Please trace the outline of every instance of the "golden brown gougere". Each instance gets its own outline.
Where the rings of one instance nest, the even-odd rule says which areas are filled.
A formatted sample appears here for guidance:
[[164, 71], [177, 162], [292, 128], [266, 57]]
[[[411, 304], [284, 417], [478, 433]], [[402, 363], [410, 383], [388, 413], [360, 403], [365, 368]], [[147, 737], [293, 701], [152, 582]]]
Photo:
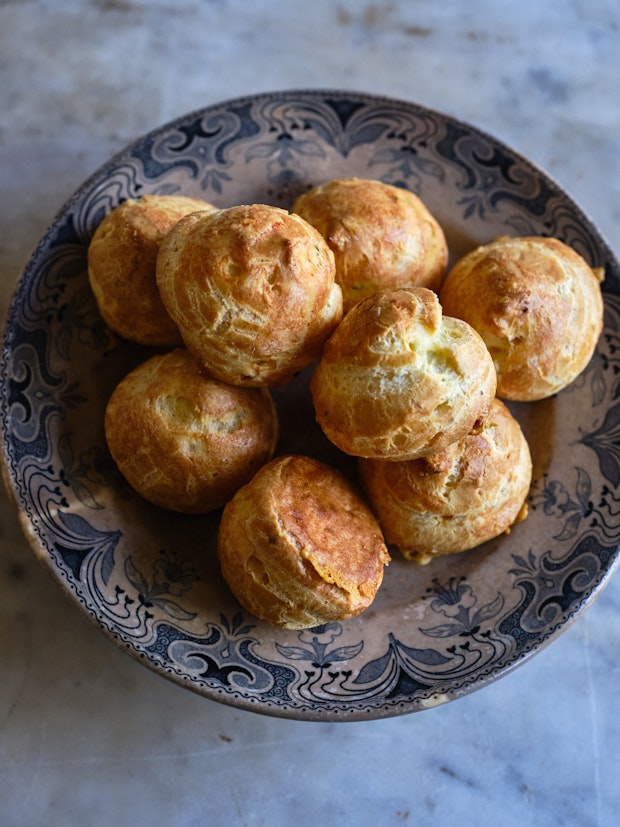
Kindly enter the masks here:
[[407, 286], [422, 286], [437, 290], [444, 276], [448, 258], [448, 248], [443, 229], [420, 198], [409, 190], [375, 180], [355, 178], [333, 180], [316, 186], [297, 198], [292, 209], [319, 230], [334, 253], [336, 266], [336, 278], [342, 289], [345, 313], [357, 302], [378, 291]]
[[192, 214], [181, 220], [167, 235], [161, 246], [157, 261], [157, 280], [164, 305], [178, 326], [186, 346], [200, 364], [213, 376], [234, 385], [265, 386], [284, 384], [319, 356], [324, 342], [342, 316], [342, 293], [335, 281], [335, 268], [333, 254], [320, 234], [300, 217], [278, 208], [259, 204], [232, 207], [209, 214]]
[[118, 385], [112, 394], [105, 412], [105, 434], [110, 451], [120, 470], [132, 487], [153, 504], [171, 510], [189, 513], [207, 512], [220, 507], [274, 455], [279, 432], [277, 412], [268, 389], [232, 387], [206, 375], [185, 349], [180, 348], [165, 354], [153, 356], [128, 374]]
[[498, 396], [509, 400], [532, 401], [549, 397], [571, 384], [590, 361], [603, 327], [602, 269], [592, 269], [578, 253], [558, 239], [542, 237], [501, 237], [468, 253], [456, 262], [441, 288], [440, 299], [445, 313], [464, 319], [480, 333], [493, 358], [498, 378]]
[[141, 198], [126, 200], [105, 216], [95, 231], [88, 250], [88, 272], [90, 284], [101, 315], [108, 327], [123, 338], [145, 345], [174, 346], [182, 343], [180, 333], [164, 307], [156, 283], [156, 259], [162, 239], [183, 216], [195, 211], [214, 211], [215, 207], [207, 202], [188, 197], [167, 195], [146, 195]]
[[317, 420], [329, 439], [348, 455], [393, 460], [411, 459], [438, 451], [468, 432], [477, 419], [487, 411], [496, 390], [495, 370], [490, 355], [481, 338], [466, 322], [443, 315], [436, 293], [426, 288], [403, 288], [377, 293], [352, 308], [326, 343], [321, 360], [311, 378], [311, 388]]
[[288, 455], [276, 458], [262, 468], [251, 481], [239, 491], [225, 507], [219, 529], [218, 549], [223, 575], [231, 590], [243, 606], [254, 615], [280, 627], [302, 629], [358, 615], [371, 604], [382, 582], [384, 566], [389, 563], [389, 555], [376, 519], [360, 493], [345, 476], [328, 465], [306, 456]]
[[428, 563], [438, 555], [466, 551], [507, 531], [514, 523], [525, 518], [527, 511], [526, 498], [531, 484], [532, 464], [528, 444], [518, 422], [499, 399], [494, 399], [488, 413], [463, 437], [434, 454], [423, 458], [402, 462], [362, 459], [358, 461], [361, 482], [388, 542], [397, 546], [404, 556], [419, 563]]

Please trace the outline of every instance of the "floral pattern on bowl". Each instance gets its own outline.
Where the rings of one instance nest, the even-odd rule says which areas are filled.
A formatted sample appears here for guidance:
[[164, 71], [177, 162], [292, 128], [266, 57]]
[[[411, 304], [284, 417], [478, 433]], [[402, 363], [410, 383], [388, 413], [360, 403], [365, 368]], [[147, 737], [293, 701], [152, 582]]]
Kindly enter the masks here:
[[[0, 391], [4, 476], [33, 550], [69, 597], [121, 648], [158, 673], [206, 697], [248, 710], [301, 719], [344, 720], [385, 717], [415, 711], [460, 697], [504, 675], [553, 640], [591, 603], [618, 565], [620, 529], [619, 270], [612, 253], [591, 222], [561, 188], [519, 154], [478, 129], [412, 103], [342, 91], [288, 91], [230, 101], [192, 113], [143, 136], [96, 172], [61, 210], [35, 250], [17, 287], [4, 333]], [[85, 260], [89, 239], [104, 214], [126, 198], [151, 193], [184, 193], [222, 206], [259, 201], [288, 208], [299, 193], [323, 180], [354, 175], [376, 178], [416, 191], [444, 226], [453, 260], [470, 248], [502, 234], [554, 235], [572, 246], [594, 266], [604, 266], [605, 328], [593, 361], [574, 384], [552, 399], [511, 406], [530, 442], [535, 466], [528, 519], [501, 537], [467, 553], [438, 559], [419, 568], [394, 555], [375, 603], [360, 617], [299, 632], [277, 630], [242, 612], [222, 580], [215, 552], [218, 514], [189, 518], [150, 507], [128, 488], [108, 455], [103, 434], [103, 410], [114, 385], [149, 352], [113, 336], [100, 319], [88, 285]], [[314, 420], [305, 372], [291, 384], [274, 392], [282, 421], [281, 452], [309, 453], [354, 474], [354, 465], [325, 440]]]

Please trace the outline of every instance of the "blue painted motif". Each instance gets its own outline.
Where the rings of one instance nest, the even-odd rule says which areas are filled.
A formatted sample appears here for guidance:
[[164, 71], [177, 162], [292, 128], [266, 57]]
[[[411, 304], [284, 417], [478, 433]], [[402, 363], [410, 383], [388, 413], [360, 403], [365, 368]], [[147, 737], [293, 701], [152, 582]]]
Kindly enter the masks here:
[[[492, 679], [544, 644], [587, 604], [617, 564], [620, 532], [620, 311], [618, 267], [608, 247], [576, 205], [538, 170], [512, 150], [470, 126], [408, 103], [332, 91], [260, 95], [198, 111], [149, 134], [105, 165], [70, 200], [38, 246], [19, 285], [9, 314], [0, 369], [0, 407], [6, 464], [16, 502], [23, 511], [39, 555], [87, 614], [131, 652], [154, 668], [213, 698], [286, 715], [330, 718], [378, 716], [417, 709], [438, 694], [453, 698]], [[176, 552], [131, 547], [123, 525], [110, 528], [110, 513], [128, 498], [105, 449], [100, 421], [107, 392], [135, 358], [102, 324], [88, 287], [85, 256], [88, 240], [102, 217], [121, 201], [147, 192], [168, 193], [191, 191], [220, 204], [260, 198], [288, 208], [298, 194], [335, 171], [378, 178], [436, 198], [439, 189], [450, 202], [450, 222], [474, 240], [483, 230], [554, 235], [568, 242], [595, 266], [605, 266], [606, 327], [595, 359], [564, 398], [578, 397], [584, 412], [573, 424], [572, 444], [582, 452], [559, 476], [554, 465], [534, 482], [530, 504], [533, 519], [544, 518], [545, 532], [539, 545], [507, 555], [505, 578], [492, 594], [459, 559], [449, 577], [432, 577], [417, 600], [421, 618], [372, 637], [372, 620], [358, 627], [336, 622], [299, 633], [272, 631], [240, 612], [227, 592], [199, 613], [191, 600], [199, 584], [195, 548]], [[213, 541], [207, 537], [199, 554], [213, 554]]]

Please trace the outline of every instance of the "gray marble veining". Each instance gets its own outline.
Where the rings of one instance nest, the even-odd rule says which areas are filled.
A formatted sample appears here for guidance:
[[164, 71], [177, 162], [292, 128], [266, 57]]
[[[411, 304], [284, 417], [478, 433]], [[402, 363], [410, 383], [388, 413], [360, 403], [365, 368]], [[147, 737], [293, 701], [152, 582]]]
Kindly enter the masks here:
[[[0, 823], [8, 827], [46, 824], [261, 825], [507, 825], [613, 827], [620, 809], [620, 660], [620, 581], [616, 575], [593, 606], [553, 644], [503, 680], [454, 703], [402, 718], [340, 725], [287, 721], [254, 715], [203, 700], [152, 674], [113, 646], [68, 603], [29, 550], [7, 498], [0, 501]], [[0, 308], [5, 309], [21, 267], [57, 209], [98, 165], [136, 136], [182, 113], [236, 95], [293, 87], [346, 88], [406, 98], [449, 113], [493, 133], [546, 169], [582, 205], [619, 255], [620, 219], [620, 10], [612, 0], [503, 4], [490, 0], [431, 2], [372, 2], [315, 0], [312, 4], [232, 0], [99, 0], [77, 4], [64, 0], [0, 1]]]

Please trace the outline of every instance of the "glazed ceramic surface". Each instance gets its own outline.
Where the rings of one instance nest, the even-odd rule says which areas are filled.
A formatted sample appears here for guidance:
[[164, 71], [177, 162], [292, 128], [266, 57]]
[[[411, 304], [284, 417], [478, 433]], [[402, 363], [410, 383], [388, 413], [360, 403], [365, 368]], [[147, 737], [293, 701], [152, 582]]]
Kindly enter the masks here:
[[[410, 103], [340, 91], [293, 91], [234, 100], [190, 114], [144, 136], [95, 173], [63, 208], [39, 243], [17, 287], [4, 335], [0, 390], [4, 474], [32, 548], [69, 597], [121, 648], [160, 674], [208, 698], [255, 711], [294, 718], [332, 721], [394, 716], [453, 700], [498, 678], [542, 648], [588, 607], [618, 563], [620, 530], [620, 402], [620, 327], [619, 268], [606, 244], [578, 206], [552, 180], [513, 150], [469, 125]], [[605, 329], [590, 365], [574, 384], [548, 401], [510, 405], [530, 443], [535, 467], [527, 520], [507, 534], [473, 551], [441, 558], [422, 568], [406, 562], [395, 552], [374, 605], [358, 618], [301, 632], [277, 630], [242, 611], [221, 579], [215, 548], [219, 515], [186, 518], [145, 504], [124, 482], [107, 453], [103, 432], [103, 408], [117, 381], [151, 352], [115, 338], [100, 319], [87, 281], [86, 254], [90, 237], [104, 215], [124, 199], [149, 193], [190, 195], [223, 206], [260, 201], [288, 208], [299, 193], [330, 178], [354, 176], [380, 179], [415, 191], [440, 221], [448, 238], [452, 261], [474, 246], [504, 234], [554, 235], [574, 247], [592, 266], [605, 267]], [[314, 422], [306, 372], [288, 386], [274, 391], [283, 427], [279, 451], [311, 454], [355, 475], [355, 464], [328, 443]]]

